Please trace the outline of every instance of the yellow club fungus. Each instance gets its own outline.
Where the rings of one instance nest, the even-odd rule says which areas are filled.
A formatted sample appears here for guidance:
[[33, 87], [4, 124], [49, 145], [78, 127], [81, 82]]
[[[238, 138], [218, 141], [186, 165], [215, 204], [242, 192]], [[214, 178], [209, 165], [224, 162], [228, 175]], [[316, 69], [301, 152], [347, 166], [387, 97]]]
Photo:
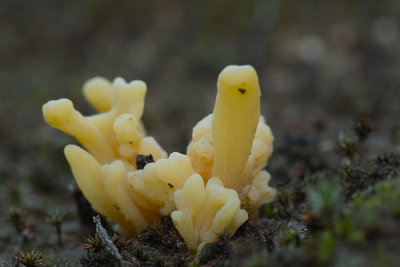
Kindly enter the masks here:
[[191, 159], [195, 172], [201, 174], [206, 181], [212, 177], [219, 177], [225, 186], [238, 191], [244, 206], [253, 211], [261, 205], [273, 200], [276, 194], [275, 189], [268, 186], [270, 177], [265, 171], [259, 173], [266, 165], [272, 151], [273, 136], [269, 127], [265, 124], [265, 120], [260, 114], [260, 91], [257, 74], [253, 67], [247, 66], [228, 66], [220, 73], [218, 81], [218, 92], [213, 114], [208, 115], [197, 124], [193, 130], [192, 141], [188, 148], [187, 154]]
[[185, 183], [182, 189], [175, 191], [175, 199], [177, 210], [172, 212], [171, 217], [176, 227], [184, 239], [189, 250], [193, 252], [203, 243], [213, 242], [217, 240], [217, 236], [225, 231], [231, 235], [248, 219], [248, 213], [244, 210], [240, 209], [240, 200], [236, 191], [232, 189], [225, 188], [220, 180], [216, 177], [209, 179], [205, 187], [202, 177], [198, 174], [193, 174]]
[[[190, 251], [195, 252], [202, 243], [215, 241], [218, 235], [224, 231], [231, 236], [248, 218], [248, 213], [242, 207], [252, 214], [262, 204], [273, 200], [276, 191], [267, 185], [271, 176], [263, 170], [272, 152], [273, 135], [260, 114], [260, 93], [257, 74], [251, 66], [228, 66], [221, 73], [218, 80], [218, 91], [214, 112], [203, 119], [193, 129], [193, 138], [186, 155], [172, 152], [169, 157], [153, 137], [146, 135], [141, 119], [143, 111], [146, 86], [142, 81], [125, 82], [122, 78], [116, 78], [112, 83], [103, 78], [96, 77], [84, 84], [83, 93], [86, 99], [100, 114], [85, 116], [75, 110], [71, 100], [63, 99], [49, 102], [43, 106], [43, 115], [48, 124], [75, 137], [86, 150], [76, 145], [66, 145], [65, 154], [79, 187], [94, 209], [116, 223], [122, 231], [134, 237], [149, 224], [166, 215], [171, 215], [176, 227], [186, 242]], [[152, 161], [140, 166], [137, 160], [145, 155], [151, 155]]]
[[112, 84], [103, 78], [93, 78], [86, 83], [83, 89], [84, 94], [89, 103], [101, 113], [91, 116], [84, 116], [74, 109], [72, 102], [67, 99], [50, 101], [43, 106], [43, 116], [48, 124], [75, 137], [87, 150], [86, 151], [75, 145], [68, 145], [65, 149], [65, 154], [77, 182], [83, 193], [96, 211], [105, 215], [120, 226], [127, 234], [136, 235], [150, 223], [162, 216], [157, 210], [149, 210], [141, 199], [133, 196], [126, 180], [129, 172], [136, 171], [136, 155], [141, 154], [152, 154], [156, 162], [160, 159], [166, 158], [167, 154], [159, 145], [154, 138], [145, 135], [144, 129], [140, 120], [143, 112], [146, 86], [142, 81], [134, 81], [127, 83], [121, 78], [116, 78]]

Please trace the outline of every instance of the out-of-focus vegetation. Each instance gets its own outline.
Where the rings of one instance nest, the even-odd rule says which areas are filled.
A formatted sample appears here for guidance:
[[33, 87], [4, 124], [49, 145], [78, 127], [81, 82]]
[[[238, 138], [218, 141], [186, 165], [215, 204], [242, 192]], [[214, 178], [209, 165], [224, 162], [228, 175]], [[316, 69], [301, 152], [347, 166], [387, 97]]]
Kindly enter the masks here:
[[[47, 100], [69, 97], [83, 114], [94, 112], [84, 101], [81, 92], [82, 84], [91, 77], [98, 75], [111, 79], [120, 76], [127, 80], [142, 79], [148, 84], [144, 121], [149, 133], [157, 138], [168, 152], [185, 150], [195, 123], [211, 112], [214, 102], [217, 74], [227, 64], [251, 64], [258, 70], [262, 94], [262, 112], [275, 135], [276, 150], [268, 167], [280, 192], [276, 202], [261, 208], [259, 220], [243, 227], [231, 242], [221, 234], [221, 241], [207, 249], [221, 253], [200, 255], [195, 264], [246, 264], [250, 266], [275, 265], [341, 265], [364, 266], [378, 264], [387, 266], [399, 260], [399, 199], [398, 160], [400, 137], [400, 2], [387, 0], [302, 0], [249, 0], [194, 1], [180, 0], [54, 1], [2, 0], [0, 4], [0, 189], [0, 260], [11, 264], [13, 257], [34, 256], [46, 258], [47, 264], [76, 264], [94, 257], [109, 259], [109, 255], [95, 254], [102, 249], [82, 248], [77, 243], [85, 243], [82, 234], [90, 239], [95, 228], [91, 220], [92, 213], [77, 189], [62, 152], [63, 146], [75, 141], [44, 124], [41, 115], [41, 107]], [[193, 260], [184, 250], [169, 221], [166, 219], [147, 231], [120, 253], [125, 257], [137, 259], [136, 264], [163, 261], [153, 255], [174, 255], [171, 264], [186, 264]], [[351, 131], [351, 119], [360, 114], [370, 114], [357, 118]], [[250, 243], [248, 252], [239, 244]]]

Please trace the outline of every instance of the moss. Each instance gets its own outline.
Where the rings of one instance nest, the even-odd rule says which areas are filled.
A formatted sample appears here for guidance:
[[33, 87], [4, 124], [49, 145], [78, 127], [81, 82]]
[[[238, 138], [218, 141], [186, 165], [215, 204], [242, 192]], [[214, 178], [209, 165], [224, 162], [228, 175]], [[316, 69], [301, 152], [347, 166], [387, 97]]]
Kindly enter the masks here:
[[88, 252], [87, 256], [79, 260], [82, 267], [93, 267], [108, 266], [112, 267], [116, 266], [120, 266], [119, 262], [109, 253], [104, 251], [96, 253], [97, 252]]
[[138, 238], [138, 244], [130, 251], [130, 255], [135, 258], [134, 261], [137, 264], [141, 264], [151, 266], [183, 266], [192, 261], [193, 257], [188, 251], [186, 246], [182, 238], [174, 226], [171, 217], [164, 217], [154, 225], [148, 226], [145, 230], [141, 232]]
[[398, 175], [399, 171], [400, 161], [398, 156], [391, 154], [376, 157], [373, 161], [358, 161], [354, 163], [349, 164], [345, 164], [341, 169], [340, 173], [340, 177], [343, 187], [345, 191], [345, 197], [350, 200], [354, 195], [354, 194], [370, 187], [381, 181], [386, 180], [392, 179]]

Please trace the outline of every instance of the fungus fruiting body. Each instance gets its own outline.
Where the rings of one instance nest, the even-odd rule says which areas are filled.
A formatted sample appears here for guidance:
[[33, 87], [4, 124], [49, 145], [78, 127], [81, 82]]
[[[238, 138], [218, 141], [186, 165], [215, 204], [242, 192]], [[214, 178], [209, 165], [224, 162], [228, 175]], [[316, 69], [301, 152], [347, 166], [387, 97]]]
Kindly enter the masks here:
[[201, 120], [193, 129], [192, 142], [188, 145], [187, 155], [174, 152], [168, 156], [154, 138], [146, 135], [141, 118], [143, 111], [146, 86], [142, 81], [125, 82], [122, 78], [116, 78], [112, 83], [102, 78], [93, 78], [84, 85], [83, 92], [86, 99], [99, 113], [91, 116], [84, 116], [75, 110], [71, 100], [63, 99], [49, 102], [43, 106], [43, 116], [49, 125], [75, 137], [85, 149], [75, 145], [67, 145], [64, 151], [77, 183], [95, 211], [106, 216], [128, 235], [135, 236], [149, 224], [166, 215], [171, 215], [173, 222], [187, 244], [190, 251], [195, 252], [200, 244], [214, 241], [222, 231], [232, 235], [248, 218], [248, 212], [253, 213], [261, 205], [274, 199], [275, 189], [268, 186], [270, 175], [263, 170], [272, 152], [273, 135], [260, 114], [260, 90], [256, 72], [252, 66], [246, 66], [228, 66], [221, 73], [218, 80], [218, 93], [213, 113]]

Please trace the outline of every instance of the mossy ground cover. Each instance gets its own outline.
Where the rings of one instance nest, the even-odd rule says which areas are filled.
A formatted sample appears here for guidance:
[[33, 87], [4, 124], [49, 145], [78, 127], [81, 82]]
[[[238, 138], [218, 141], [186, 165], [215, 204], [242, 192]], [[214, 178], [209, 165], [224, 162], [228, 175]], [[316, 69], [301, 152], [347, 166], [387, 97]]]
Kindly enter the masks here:
[[[205, 245], [197, 256], [189, 254], [183, 240], [173, 225], [170, 217], [165, 217], [147, 228], [135, 239], [129, 239], [112, 231], [111, 225], [103, 218], [102, 227], [108, 231], [106, 236], [95, 230], [95, 224], [91, 218], [95, 213], [76, 188], [71, 192], [70, 202], [76, 202], [77, 206], [74, 216], [69, 217], [64, 212], [54, 211], [48, 214], [42, 214], [39, 208], [29, 207], [10, 206], [7, 212], [7, 227], [11, 227], [8, 237], [10, 244], [21, 248], [18, 255], [9, 254], [4, 266], [17, 266], [18, 262], [27, 266], [57, 265], [106, 266], [394, 266], [399, 262], [400, 241], [400, 157], [394, 154], [368, 155], [367, 136], [362, 135], [357, 127], [359, 121], [355, 119], [353, 130], [346, 131], [352, 136], [351, 143], [340, 134], [334, 141], [337, 147], [330, 153], [319, 153], [315, 146], [318, 133], [314, 141], [301, 137], [285, 137], [276, 150], [276, 156], [270, 163], [269, 171], [276, 177], [273, 182], [279, 191], [275, 201], [260, 207], [257, 217], [250, 218], [231, 238], [222, 231], [217, 242]], [[299, 169], [295, 172], [289, 169], [283, 170], [280, 161], [289, 162]], [[325, 161], [336, 157], [339, 163], [331, 168]], [[116, 255], [110, 248], [110, 243], [114, 244], [118, 251]], [[33, 259], [31, 265], [27, 263], [29, 255]], [[35, 226], [43, 229], [36, 232]], [[10, 254], [14, 250], [5, 248]], [[365, 129], [371, 125], [364, 125]]]

